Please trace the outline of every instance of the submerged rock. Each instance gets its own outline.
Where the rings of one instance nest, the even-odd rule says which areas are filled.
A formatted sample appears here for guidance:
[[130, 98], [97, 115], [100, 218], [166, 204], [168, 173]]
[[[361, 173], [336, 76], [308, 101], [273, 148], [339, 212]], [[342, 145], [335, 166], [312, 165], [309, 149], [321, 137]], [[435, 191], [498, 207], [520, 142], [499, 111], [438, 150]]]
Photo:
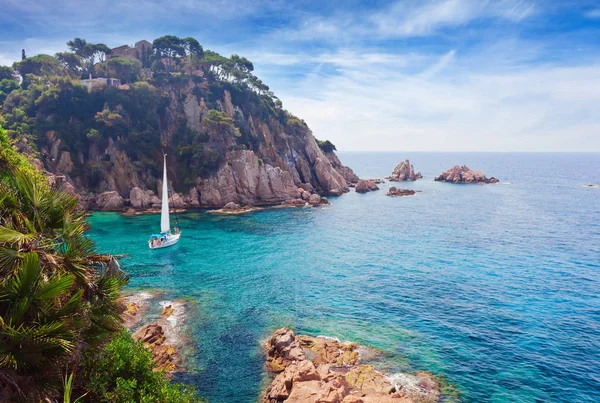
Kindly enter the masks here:
[[417, 191], [410, 189], [399, 189], [395, 187], [390, 187], [386, 195], [389, 196], [408, 196], [415, 195]]
[[421, 172], [415, 172], [413, 165], [411, 165], [409, 160], [407, 159], [397, 164], [393, 171], [391, 176], [389, 178], [390, 181], [414, 181], [422, 178]]
[[444, 172], [434, 179], [436, 181], [456, 183], [498, 183], [499, 181], [496, 177], [487, 178], [483, 172], [472, 170], [466, 165], [460, 166], [456, 165]]
[[441, 388], [439, 382], [430, 373], [418, 372], [414, 374], [398, 374], [391, 377], [377, 370], [373, 366], [360, 364], [359, 346], [353, 343], [343, 343], [331, 338], [303, 336], [297, 336], [289, 329], [283, 328], [276, 331], [265, 344], [267, 369], [275, 376], [265, 391], [261, 399], [261, 403], [418, 403], [434, 403], [441, 400]]

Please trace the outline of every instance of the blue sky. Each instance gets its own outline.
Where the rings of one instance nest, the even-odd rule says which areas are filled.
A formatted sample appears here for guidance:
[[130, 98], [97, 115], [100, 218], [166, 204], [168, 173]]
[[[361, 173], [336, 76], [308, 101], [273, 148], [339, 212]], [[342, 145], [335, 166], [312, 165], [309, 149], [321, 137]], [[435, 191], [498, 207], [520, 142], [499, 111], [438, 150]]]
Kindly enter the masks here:
[[340, 150], [467, 151], [600, 151], [600, 1], [501, 0], [293, 1], [176, 0], [156, 1], [0, 0], [0, 64], [10, 64], [19, 58], [22, 47], [30, 55], [63, 51], [67, 40], [77, 36], [112, 47], [167, 34], [196, 37], [204, 47], [226, 55], [237, 52], [253, 61], [257, 73], [283, 101], [284, 107], [307, 122], [317, 138], [332, 140]]

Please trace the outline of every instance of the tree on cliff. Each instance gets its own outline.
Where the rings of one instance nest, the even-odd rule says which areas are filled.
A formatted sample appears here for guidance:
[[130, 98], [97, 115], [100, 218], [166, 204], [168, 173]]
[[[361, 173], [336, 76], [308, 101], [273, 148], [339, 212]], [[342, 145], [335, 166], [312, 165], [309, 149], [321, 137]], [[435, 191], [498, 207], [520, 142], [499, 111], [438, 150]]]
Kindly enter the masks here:
[[20, 88], [19, 82], [17, 80], [17, 75], [15, 71], [11, 67], [7, 66], [0, 66], [0, 104], [2, 104], [8, 95], [13, 91]]
[[167, 35], [156, 39], [153, 42], [153, 49], [157, 58], [166, 60], [166, 65], [167, 73], [171, 72], [174, 61], [178, 56], [185, 56], [185, 50], [183, 42], [180, 38], [171, 35]]
[[48, 76], [60, 74], [63, 70], [63, 68], [57, 59], [49, 55], [42, 54], [27, 58], [19, 62], [15, 62], [12, 69], [16, 70], [23, 79], [23, 84], [25, 88], [32, 80], [26, 76], [30, 74], [37, 76]]
[[192, 70], [192, 62], [193, 58], [200, 60], [204, 56], [204, 52], [202, 47], [196, 39], [192, 37], [187, 37], [182, 40], [182, 45], [188, 57], [188, 65], [190, 69], [190, 74]]
[[81, 57], [75, 53], [71, 52], [60, 52], [56, 53], [55, 57], [64, 68], [68, 72], [73, 75], [80, 75], [82, 68]]
[[142, 64], [139, 60], [130, 58], [119, 57], [115, 57], [110, 59], [106, 62], [106, 66], [108, 70], [110, 76], [118, 78], [123, 82], [131, 82], [136, 81], [142, 68]]

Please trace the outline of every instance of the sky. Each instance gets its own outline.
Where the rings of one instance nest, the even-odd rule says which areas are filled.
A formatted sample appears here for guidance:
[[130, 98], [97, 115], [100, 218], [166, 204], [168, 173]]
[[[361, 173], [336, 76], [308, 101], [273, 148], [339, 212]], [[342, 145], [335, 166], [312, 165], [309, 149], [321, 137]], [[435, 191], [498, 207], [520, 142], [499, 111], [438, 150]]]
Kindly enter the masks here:
[[256, 75], [269, 85], [290, 112], [305, 120], [317, 138], [330, 140], [342, 151], [600, 151], [600, 0], [398, 0], [394, 1], [254, 0], [119, 0], [0, 0], [0, 64], [6, 65], [20, 59], [22, 47], [28, 55], [66, 51], [66, 42], [75, 37], [114, 47], [164, 35], [193, 36], [206, 48], [225, 55], [239, 54], [253, 61]]

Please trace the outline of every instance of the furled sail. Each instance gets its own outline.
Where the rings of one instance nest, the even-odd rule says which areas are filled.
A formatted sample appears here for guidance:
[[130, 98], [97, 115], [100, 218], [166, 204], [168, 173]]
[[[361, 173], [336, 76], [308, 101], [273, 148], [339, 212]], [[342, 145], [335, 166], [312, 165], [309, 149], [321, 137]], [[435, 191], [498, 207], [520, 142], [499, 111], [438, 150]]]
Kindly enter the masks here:
[[167, 232], [170, 230], [169, 209], [169, 202], [167, 176], [166, 157], [166, 153], [164, 156], [163, 180], [162, 187], [162, 194], [161, 217], [161, 232]]

